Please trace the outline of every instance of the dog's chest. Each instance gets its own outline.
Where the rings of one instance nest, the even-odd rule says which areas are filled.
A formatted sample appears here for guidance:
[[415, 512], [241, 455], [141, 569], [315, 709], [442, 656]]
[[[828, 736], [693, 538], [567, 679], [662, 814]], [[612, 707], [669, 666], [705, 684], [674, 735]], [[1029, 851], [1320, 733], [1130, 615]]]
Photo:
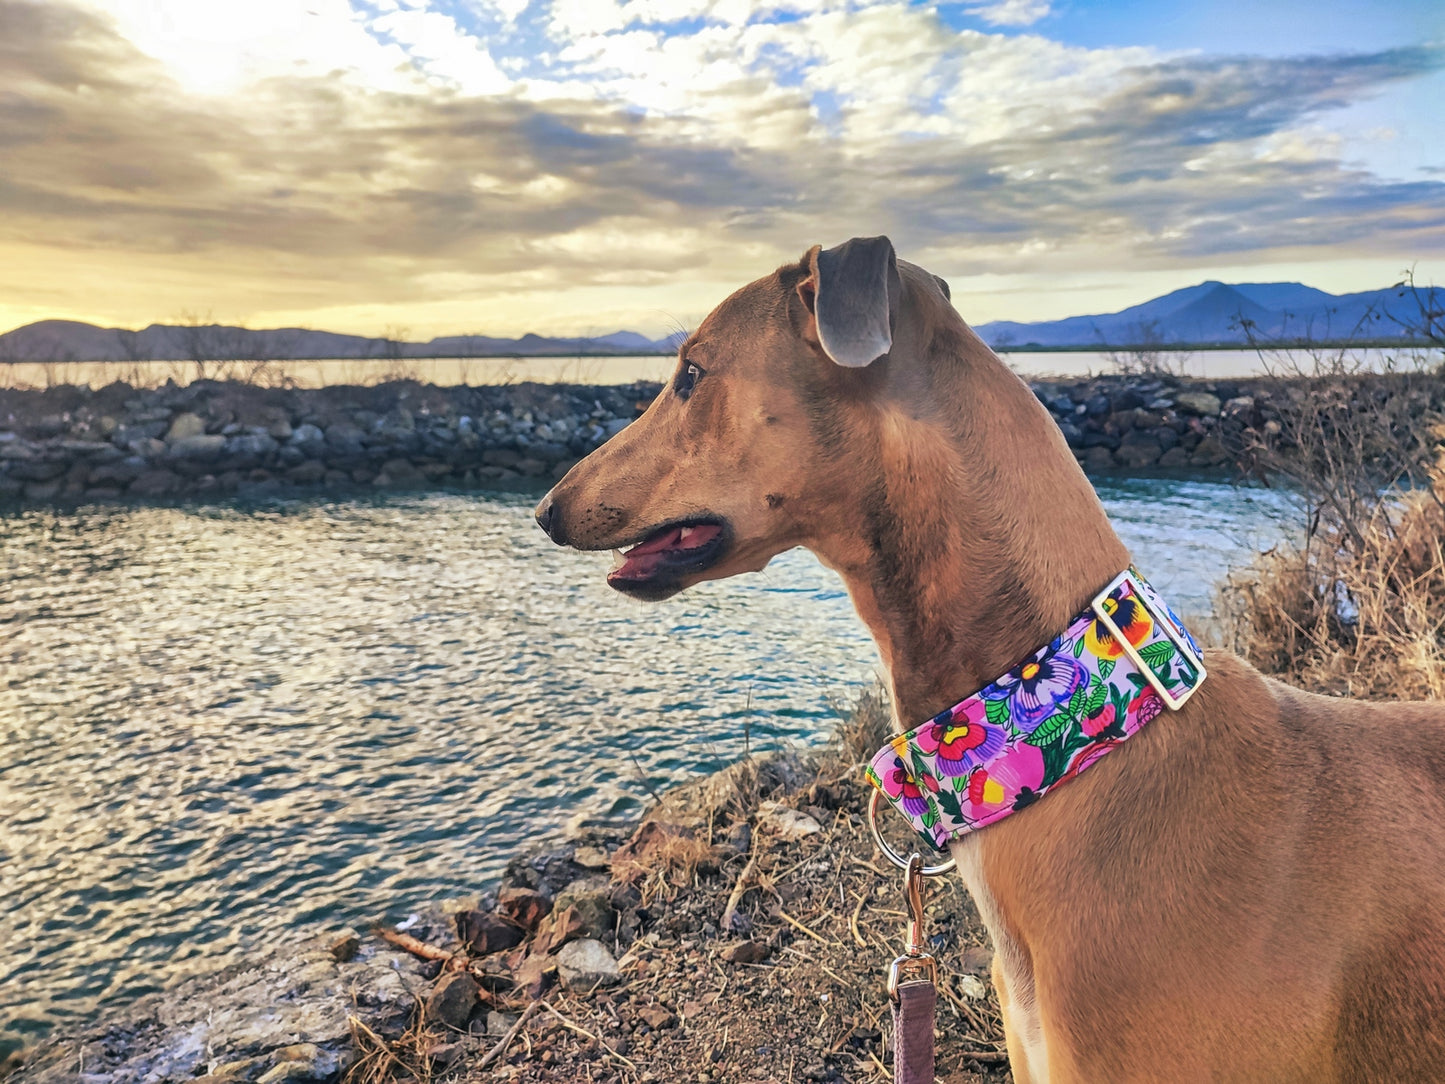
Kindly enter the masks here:
[[[1010, 1054], [1015, 1057], [1023, 1055], [1024, 1067], [1015, 1066], [1016, 1075], [1032, 1084], [1048, 1084], [1048, 1066], [1045, 1036], [1036, 995], [1034, 979], [1027, 955], [1009, 934], [983, 873], [980, 836], [975, 834], [952, 841], [950, 850], [957, 864], [958, 872], [973, 898], [993, 943], [1000, 978], [1004, 988], [999, 991], [1005, 1026], [1010, 1038]], [[1027, 1075], [1017, 1072], [1022, 1067]]]

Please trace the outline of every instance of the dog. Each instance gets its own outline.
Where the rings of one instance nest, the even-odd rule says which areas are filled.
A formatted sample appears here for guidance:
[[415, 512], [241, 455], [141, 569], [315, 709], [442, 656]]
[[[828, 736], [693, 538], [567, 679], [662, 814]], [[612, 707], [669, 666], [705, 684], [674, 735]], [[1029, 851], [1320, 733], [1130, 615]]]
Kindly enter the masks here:
[[[1418, 703], [1367, 703], [1308, 694], [1263, 676], [1236, 655], [1209, 650], [1207, 679], [1179, 710], [1165, 713], [1084, 772], [1017, 813], [949, 845], [991, 937], [1011, 1069], [1018, 1084], [1220, 1081], [1278, 1082], [1445, 1081], [1445, 707]], [[537, 521], [554, 542], [586, 550], [623, 550], [608, 583], [639, 599], [662, 599], [699, 582], [762, 569], [775, 554], [803, 545], [841, 576], [882, 654], [901, 731], [928, 720], [1052, 641], [1131, 560], [1058, 428], [1032, 392], [962, 321], [941, 278], [900, 259], [882, 236], [811, 251], [726, 298], [682, 344], [673, 378], [638, 420], [575, 466], [537, 506]]]

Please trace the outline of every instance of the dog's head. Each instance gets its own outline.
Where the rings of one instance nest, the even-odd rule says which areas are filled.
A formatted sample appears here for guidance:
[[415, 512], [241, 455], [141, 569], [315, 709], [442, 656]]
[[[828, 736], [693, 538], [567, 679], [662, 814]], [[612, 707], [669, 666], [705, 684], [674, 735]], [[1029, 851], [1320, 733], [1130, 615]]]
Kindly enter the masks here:
[[742, 288], [717, 307], [682, 345], [672, 379], [640, 418], [573, 468], [538, 505], [537, 520], [555, 542], [588, 550], [626, 550], [607, 580], [613, 587], [640, 598], [664, 598], [697, 582], [760, 569], [776, 554], [836, 531], [836, 518], [857, 504], [862, 480], [876, 473], [879, 430], [891, 405], [918, 398], [929, 377], [920, 360], [931, 350], [941, 328], [960, 336], [968, 333], [950, 306], [944, 281], [897, 258], [888, 238], [853, 239], [833, 249], [812, 248], [802, 259]]

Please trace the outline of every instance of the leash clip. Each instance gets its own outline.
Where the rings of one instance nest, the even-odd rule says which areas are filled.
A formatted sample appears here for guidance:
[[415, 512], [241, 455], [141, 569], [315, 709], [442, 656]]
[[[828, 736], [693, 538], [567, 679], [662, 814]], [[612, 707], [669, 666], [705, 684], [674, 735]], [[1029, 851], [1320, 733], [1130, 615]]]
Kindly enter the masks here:
[[923, 880], [926, 875], [920, 855], [915, 852], [909, 856], [905, 868], [904, 889], [909, 918], [907, 924], [904, 954], [896, 958], [890, 966], [887, 982], [888, 995], [895, 1003], [899, 1001], [899, 987], [908, 983], [921, 982], [937, 985], [937, 966], [935, 958], [924, 950], [923, 926], [925, 917], [922, 892]]

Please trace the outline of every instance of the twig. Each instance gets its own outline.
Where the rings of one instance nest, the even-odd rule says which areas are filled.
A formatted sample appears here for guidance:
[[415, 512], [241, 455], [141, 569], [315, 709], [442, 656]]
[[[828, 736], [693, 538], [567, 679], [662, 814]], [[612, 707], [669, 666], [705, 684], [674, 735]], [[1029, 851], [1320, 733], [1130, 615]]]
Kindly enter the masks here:
[[854, 940], [859, 948], [868, 948], [866, 940], [862, 936], [858, 926], [859, 915], [869, 896], [867, 892], [858, 896], [858, 903], [850, 917], [849, 926]]
[[515, 1037], [521, 1030], [527, 1021], [544, 1002], [532, 1002], [524, 1011], [518, 1019], [508, 1031], [488, 1053], [476, 1065], [477, 1070], [483, 1069], [496, 1060], [500, 1058]]
[[828, 946], [836, 947], [838, 943], [825, 938], [789, 915], [784, 911], [780, 909], [776, 912], [778, 917], [819, 943]]
[[756, 868], [759, 855], [759, 851], [755, 848], [747, 863], [741, 872], [728, 898], [720, 923], [720, 929], [726, 932], [732, 932], [737, 909], [747, 889], [748, 882]]
[[544, 1000], [534, 1003], [545, 1009], [560, 1023], [568, 1029], [590, 1040], [597, 1042], [610, 1056], [636, 1072], [638, 1067], [627, 1058], [619, 1053], [599, 1036], [575, 1024]]
[[391, 944], [421, 958], [430, 960], [449, 961], [455, 954], [436, 947], [392, 928], [378, 925], [372, 928], [379, 937]]

